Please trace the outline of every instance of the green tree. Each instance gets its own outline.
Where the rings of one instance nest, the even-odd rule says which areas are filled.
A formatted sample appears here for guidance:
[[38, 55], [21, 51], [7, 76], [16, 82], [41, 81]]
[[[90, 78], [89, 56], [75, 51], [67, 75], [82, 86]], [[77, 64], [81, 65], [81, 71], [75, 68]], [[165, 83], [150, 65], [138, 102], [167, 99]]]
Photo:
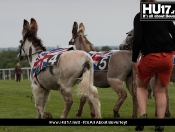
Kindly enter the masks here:
[[112, 49], [108, 46], [103, 46], [101, 49], [101, 51], [107, 51]]
[[17, 57], [17, 52], [12, 50], [6, 50], [8, 51], [4, 51], [0, 52], [0, 69], [8, 68], [12, 68], [16, 66], [17, 63], [20, 63], [21, 67], [29, 67], [29, 66], [28, 62], [20, 62]]

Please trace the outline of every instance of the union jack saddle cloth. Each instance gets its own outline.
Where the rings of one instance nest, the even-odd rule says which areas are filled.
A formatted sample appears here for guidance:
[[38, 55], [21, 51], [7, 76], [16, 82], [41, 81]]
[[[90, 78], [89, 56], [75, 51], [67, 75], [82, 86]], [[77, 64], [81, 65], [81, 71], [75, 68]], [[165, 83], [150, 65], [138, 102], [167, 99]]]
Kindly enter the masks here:
[[92, 59], [94, 62], [94, 71], [107, 71], [108, 69], [108, 65], [110, 58], [113, 53], [117, 51], [118, 50], [112, 50], [108, 51], [102, 51], [100, 52], [90, 51], [89, 54], [92, 58]]
[[69, 47], [67, 48], [60, 48], [54, 49], [50, 51], [45, 51], [39, 54], [35, 61], [32, 69], [33, 77], [37, 77], [35, 76], [38, 75], [42, 69], [43, 69], [48, 66], [58, 65], [59, 59], [61, 55], [62, 54], [67, 51], [70, 50], [74, 50], [74, 47]]

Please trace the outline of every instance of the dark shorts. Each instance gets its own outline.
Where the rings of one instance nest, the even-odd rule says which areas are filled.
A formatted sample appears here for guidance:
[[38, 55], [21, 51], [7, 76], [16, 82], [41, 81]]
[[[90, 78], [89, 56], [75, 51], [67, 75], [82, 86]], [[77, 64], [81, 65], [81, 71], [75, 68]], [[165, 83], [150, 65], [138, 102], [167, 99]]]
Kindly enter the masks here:
[[170, 77], [173, 69], [173, 54], [171, 52], [165, 53], [167, 52], [164, 52], [160, 53], [151, 53], [143, 57], [141, 57], [141, 59], [138, 65], [138, 72], [137, 77], [143, 81], [144, 82], [145, 82], [149, 79], [154, 75], [157, 74], [160, 79], [163, 86], [167, 86], [170, 81]]

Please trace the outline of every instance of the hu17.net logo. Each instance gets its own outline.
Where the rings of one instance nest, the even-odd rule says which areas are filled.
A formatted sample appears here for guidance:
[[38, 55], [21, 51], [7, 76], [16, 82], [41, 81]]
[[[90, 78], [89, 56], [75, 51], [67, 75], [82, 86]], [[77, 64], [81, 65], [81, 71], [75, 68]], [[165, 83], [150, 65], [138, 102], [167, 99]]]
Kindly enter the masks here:
[[151, 3], [145, 2], [141, 2], [140, 7], [140, 20], [143, 21], [159, 20], [174, 21], [175, 19], [175, 2], [149, 2]]

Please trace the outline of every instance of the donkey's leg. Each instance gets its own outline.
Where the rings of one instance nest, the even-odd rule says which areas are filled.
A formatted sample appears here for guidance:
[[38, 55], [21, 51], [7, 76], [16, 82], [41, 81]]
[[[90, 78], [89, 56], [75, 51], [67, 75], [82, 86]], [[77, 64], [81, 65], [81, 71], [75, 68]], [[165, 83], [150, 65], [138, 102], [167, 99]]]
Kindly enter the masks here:
[[37, 110], [38, 113], [36, 118], [41, 118], [45, 117], [48, 118], [52, 118], [52, 115], [49, 113], [44, 111], [45, 107], [46, 104], [49, 98], [50, 90], [45, 89], [35, 84], [32, 84], [32, 91], [35, 101], [35, 106]]
[[87, 94], [87, 96], [88, 102], [90, 106], [91, 112], [92, 115], [95, 111], [95, 118], [101, 118], [101, 115], [100, 102], [98, 98], [98, 92], [96, 87], [92, 86], [90, 86], [90, 90], [91, 89], [89, 92], [91, 93]]
[[169, 100], [169, 94], [168, 87], [166, 87], [166, 94], [167, 104], [165, 113], [165, 117], [170, 117], [171, 113], [170, 111]]
[[113, 109], [114, 113], [114, 118], [116, 118], [120, 117], [119, 113], [118, 112], [121, 106], [125, 100], [127, 96], [127, 92], [125, 90], [123, 86], [123, 82], [121, 80], [113, 78], [108, 78], [108, 82], [112, 88], [117, 94], [118, 95], [118, 99]]
[[93, 106], [93, 103], [89, 100], [87, 100], [90, 108], [90, 112], [91, 118], [95, 118], [95, 110]]
[[[84, 105], [85, 105], [86, 101], [86, 97], [85, 96], [81, 96], [80, 101], [79, 107], [78, 111], [76, 115], [77, 117], [81, 117]], [[90, 112], [91, 118], [94, 118], [95, 116], [95, 112], [92, 102], [89, 100], [87, 100], [90, 107]]]
[[133, 113], [132, 118], [137, 118], [138, 112], [138, 108], [137, 95], [136, 84], [137, 83], [133, 82], [134, 77], [133, 79], [133, 76], [128, 76], [126, 79], [126, 86], [128, 89], [132, 97], [133, 103]]
[[148, 90], [148, 99], [152, 99], [152, 94], [151, 96], [152, 90], [151, 85], [149, 83]]
[[60, 91], [62, 97], [64, 101], [64, 106], [65, 104], [63, 112], [60, 118], [67, 118], [67, 116], [70, 110], [73, 103], [71, 89], [71, 87], [67, 87], [67, 88], [63, 86], [61, 86]]
[[84, 105], [86, 102], [86, 97], [85, 96], [81, 96], [80, 101], [80, 102], [77, 114], [76, 115], [77, 117], [81, 117], [81, 116], [83, 109]]

